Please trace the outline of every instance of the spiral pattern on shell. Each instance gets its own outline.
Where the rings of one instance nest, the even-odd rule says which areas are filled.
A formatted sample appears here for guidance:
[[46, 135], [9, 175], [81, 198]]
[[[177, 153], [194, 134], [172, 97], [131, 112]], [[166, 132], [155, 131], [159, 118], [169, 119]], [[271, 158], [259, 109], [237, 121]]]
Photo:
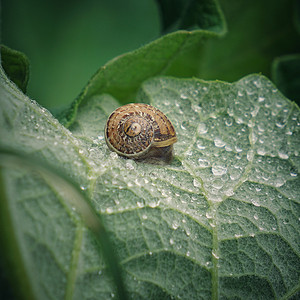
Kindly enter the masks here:
[[118, 108], [109, 117], [105, 129], [105, 139], [110, 149], [123, 156], [135, 158], [140, 158], [146, 155], [151, 148], [156, 147], [166, 147], [171, 145], [177, 141], [175, 130], [168, 118], [160, 111], [154, 107], [146, 104], [141, 104], [136, 103], [132, 104], [128, 104]]

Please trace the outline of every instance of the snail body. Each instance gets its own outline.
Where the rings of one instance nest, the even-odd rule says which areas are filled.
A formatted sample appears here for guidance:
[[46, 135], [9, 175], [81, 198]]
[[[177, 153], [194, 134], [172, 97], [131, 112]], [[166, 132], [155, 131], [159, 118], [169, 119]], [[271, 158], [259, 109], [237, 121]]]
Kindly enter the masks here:
[[109, 148], [124, 157], [140, 160], [162, 160], [168, 162], [172, 159], [173, 145], [177, 140], [175, 129], [169, 120], [161, 111], [154, 107], [146, 104], [132, 103], [120, 107], [113, 112], [108, 119], [105, 128], [105, 139]]

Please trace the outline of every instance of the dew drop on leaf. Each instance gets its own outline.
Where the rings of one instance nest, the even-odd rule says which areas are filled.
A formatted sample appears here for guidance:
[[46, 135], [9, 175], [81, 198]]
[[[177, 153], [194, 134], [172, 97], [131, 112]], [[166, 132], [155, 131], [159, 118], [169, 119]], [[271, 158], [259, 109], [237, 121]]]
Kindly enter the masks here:
[[210, 166], [210, 162], [206, 159], [202, 158], [200, 158], [199, 157], [198, 162], [199, 167], [204, 168], [208, 167]]
[[196, 179], [193, 180], [193, 185], [196, 187], [201, 187], [201, 185], [200, 181], [199, 181]]
[[220, 138], [218, 137], [217, 136], [214, 140], [214, 142], [215, 146], [219, 148], [224, 147], [226, 143]]
[[126, 162], [126, 168], [129, 170], [134, 170], [134, 167], [132, 162]]
[[215, 176], [219, 176], [223, 175], [227, 173], [227, 168], [225, 166], [219, 165], [214, 164], [212, 167], [212, 172]]
[[208, 130], [206, 124], [204, 123], [199, 123], [198, 126], [198, 132], [201, 136], [201, 134], [206, 134]]
[[178, 222], [177, 221], [173, 221], [172, 226], [172, 227], [175, 231], [179, 226]]
[[216, 255], [218, 254], [213, 251], [215, 250], [212, 250], [212, 256], [218, 260], [219, 259], [219, 255]]

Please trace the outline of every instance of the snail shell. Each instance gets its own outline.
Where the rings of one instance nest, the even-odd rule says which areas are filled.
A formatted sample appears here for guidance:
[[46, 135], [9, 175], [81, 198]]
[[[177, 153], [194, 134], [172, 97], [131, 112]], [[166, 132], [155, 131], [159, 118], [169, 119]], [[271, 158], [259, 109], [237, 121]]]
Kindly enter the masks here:
[[118, 108], [108, 118], [105, 129], [105, 139], [109, 148], [122, 156], [133, 159], [162, 160], [166, 162], [171, 161], [173, 152], [173, 145], [177, 140], [175, 129], [167, 117], [155, 107], [145, 104], [133, 103], [135, 104], [128, 104]]

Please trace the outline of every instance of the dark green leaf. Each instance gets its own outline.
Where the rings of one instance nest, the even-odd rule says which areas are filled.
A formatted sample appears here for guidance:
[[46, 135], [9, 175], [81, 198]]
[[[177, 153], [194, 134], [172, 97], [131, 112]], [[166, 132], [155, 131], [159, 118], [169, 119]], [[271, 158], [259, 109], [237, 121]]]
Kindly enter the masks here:
[[275, 83], [282, 92], [289, 98], [295, 101], [300, 105], [300, 54], [296, 55], [290, 55], [281, 57], [275, 60], [273, 64], [272, 72], [272, 76]]
[[196, 27], [200, 29], [205, 30], [216, 32], [223, 34], [226, 30], [226, 28], [223, 16], [217, 1], [213, 0], [177, 0], [173, 1], [167, 0], [157, 0], [161, 13], [162, 24], [163, 26], [163, 32], [172, 29], [170, 28], [183, 29], [190, 29]]
[[294, 18], [295, 26], [298, 32], [299, 35], [300, 33], [300, 1], [298, 0], [294, 0]]
[[1, 50], [1, 63], [4, 70], [9, 78], [26, 94], [26, 90], [29, 77], [29, 62], [26, 56], [22, 53], [18, 51], [14, 50], [11, 49], [3, 45], [0, 46]]

